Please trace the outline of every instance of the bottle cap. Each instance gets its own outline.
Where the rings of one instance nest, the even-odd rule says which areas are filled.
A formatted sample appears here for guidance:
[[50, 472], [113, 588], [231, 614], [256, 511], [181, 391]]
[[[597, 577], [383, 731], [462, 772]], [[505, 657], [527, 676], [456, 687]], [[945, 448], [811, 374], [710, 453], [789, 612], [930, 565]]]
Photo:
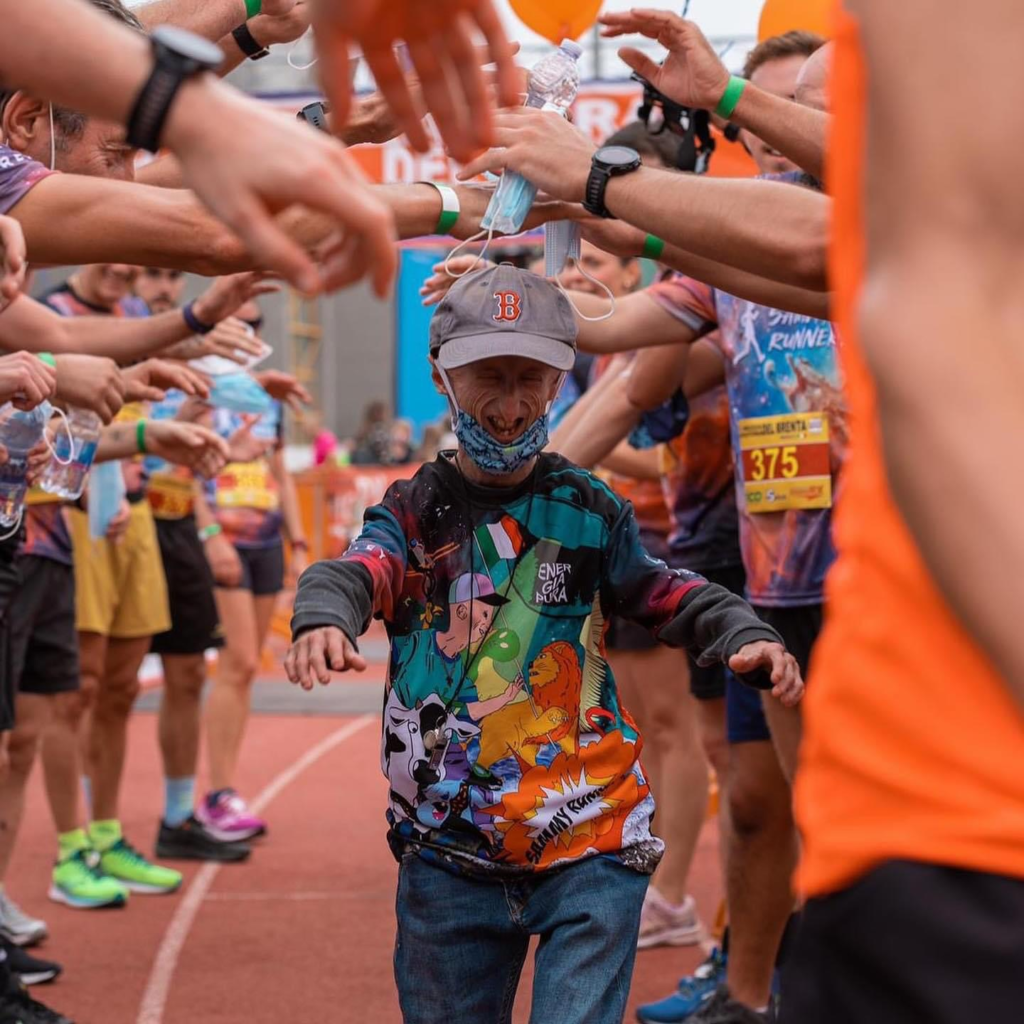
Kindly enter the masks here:
[[584, 51], [583, 47], [578, 43], [573, 40], [563, 40], [560, 46], [561, 49], [577, 59], [578, 59], [583, 55]]

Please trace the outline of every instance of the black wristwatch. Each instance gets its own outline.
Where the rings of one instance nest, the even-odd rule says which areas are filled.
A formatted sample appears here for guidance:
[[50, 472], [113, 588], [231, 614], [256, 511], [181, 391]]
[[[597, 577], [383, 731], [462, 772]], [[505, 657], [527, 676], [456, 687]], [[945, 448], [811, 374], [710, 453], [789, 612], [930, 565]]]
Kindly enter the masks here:
[[261, 60], [270, 54], [270, 49], [259, 44], [253, 36], [247, 24], [243, 22], [233, 30], [231, 34], [239, 48], [249, 60]]
[[642, 161], [637, 151], [628, 147], [612, 145], [601, 148], [593, 155], [591, 172], [587, 182], [585, 198], [583, 205], [588, 212], [603, 218], [614, 218], [605, 205], [605, 194], [611, 178], [634, 172], [642, 166]]
[[223, 52], [213, 43], [183, 29], [169, 25], [160, 25], [150, 35], [154, 56], [154, 66], [133, 105], [127, 124], [127, 141], [132, 147], [154, 152], [159, 149], [160, 139], [169, 110], [180, 87], [187, 79], [204, 72], [216, 70], [224, 60]]
[[328, 132], [329, 128], [326, 118], [330, 111], [329, 105], [321, 100], [306, 105], [297, 112], [297, 120], [304, 122], [321, 131]]

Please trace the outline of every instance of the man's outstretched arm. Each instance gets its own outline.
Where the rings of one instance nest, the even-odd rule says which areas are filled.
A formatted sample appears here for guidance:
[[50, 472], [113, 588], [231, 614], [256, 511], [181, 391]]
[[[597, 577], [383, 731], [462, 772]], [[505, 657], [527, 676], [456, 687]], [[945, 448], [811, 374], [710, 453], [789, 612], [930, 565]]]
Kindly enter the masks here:
[[[876, 384], [887, 468], [893, 493], [928, 565], [949, 604], [987, 653], [1024, 707], [1024, 651], [1019, 622], [1019, 582], [1024, 574], [1024, 531], [1021, 526], [1024, 486], [1018, 473], [1024, 429], [1024, 299], [1019, 284], [1024, 266], [1024, 151], [1016, 134], [1006, 131], [1003, 111], [1024, 100], [1024, 73], [1018, 45], [1024, 36], [1024, 7], [1016, 0], [982, 0], [973, 7], [969, 32], [930, 31], [921, 46], [920, 21], [911, 7], [882, 0], [858, 0], [850, 6], [860, 16], [868, 79], [867, 275], [859, 306], [861, 338]], [[928, 12], [935, 25], [956, 25], [964, 10], [952, 0], [936, 0]], [[917, 102], [915, 83], [931, 82], [928, 104]], [[948, 125], [959, 125], [957, 146], [949, 146]], [[986, 69], [984, 73], [950, 74], [950, 68]], [[941, 397], [955, 393], [954, 409]]]

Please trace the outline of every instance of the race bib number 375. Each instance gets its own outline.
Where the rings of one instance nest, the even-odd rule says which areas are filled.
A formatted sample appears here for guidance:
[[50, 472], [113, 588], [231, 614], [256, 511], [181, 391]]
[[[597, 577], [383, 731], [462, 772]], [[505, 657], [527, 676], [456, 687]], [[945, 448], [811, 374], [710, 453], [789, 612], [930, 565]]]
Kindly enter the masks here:
[[799, 509], [824, 509], [832, 507], [832, 496], [828, 418], [823, 411], [741, 419], [738, 423], [744, 488], [747, 511], [754, 514]]

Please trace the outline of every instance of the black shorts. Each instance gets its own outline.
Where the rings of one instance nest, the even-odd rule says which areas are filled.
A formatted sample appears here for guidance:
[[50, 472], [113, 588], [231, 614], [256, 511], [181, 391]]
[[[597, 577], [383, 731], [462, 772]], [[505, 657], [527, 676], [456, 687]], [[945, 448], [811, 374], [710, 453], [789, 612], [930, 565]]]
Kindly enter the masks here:
[[803, 677], [807, 678], [809, 663], [814, 646], [822, 629], [824, 606], [820, 603], [816, 604], [787, 608], [769, 607], [754, 605], [754, 610], [761, 619], [780, 633], [788, 650], [798, 661]]
[[780, 1024], [1003, 1024], [1024, 1019], [1024, 880], [914, 862], [892, 861], [877, 868], [850, 887], [830, 896], [811, 899], [805, 906], [793, 953], [783, 969]]
[[[705, 666], [699, 666], [691, 655], [690, 660], [690, 691], [697, 700], [713, 700], [723, 698], [726, 694], [727, 679], [731, 674], [724, 664]], [[746, 582], [745, 572], [742, 566], [732, 566], [706, 571], [702, 573], [708, 581], [722, 586], [733, 593], [743, 596]], [[686, 568], [681, 565], [677, 568]]]
[[271, 547], [263, 548], [236, 548], [241, 560], [242, 570], [242, 578], [239, 588], [251, 591], [254, 596], [276, 595], [284, 589], [284, 548], [282, 542]]
[[15, 682], [10, 661], [9, 622], [8, 610], [12, 599], [22, 583], [18, 566], [18, 553], [24, 533], [24, 524], [15, 534], [0, 541], [0, 733], [12, 730], [14, 722]]
[[9, 608], [9, 660], [15, 692], [45, 696], [78, 690], [80, 686], [78, 642], [75, 621], [75, 583], [73, 567], [54, 560], [29, 554], [19, 557], [18, 566], [22, 582]]
[[224, 640], [214, 597], [214, 578], [198, 535], [194, 516], [175, 520], [154, 520], [166, 580], [172, 629], [153, 637], [151, 649], [155, 654], [180, 655], [202, 654], [207, 649], [223, 646]]

